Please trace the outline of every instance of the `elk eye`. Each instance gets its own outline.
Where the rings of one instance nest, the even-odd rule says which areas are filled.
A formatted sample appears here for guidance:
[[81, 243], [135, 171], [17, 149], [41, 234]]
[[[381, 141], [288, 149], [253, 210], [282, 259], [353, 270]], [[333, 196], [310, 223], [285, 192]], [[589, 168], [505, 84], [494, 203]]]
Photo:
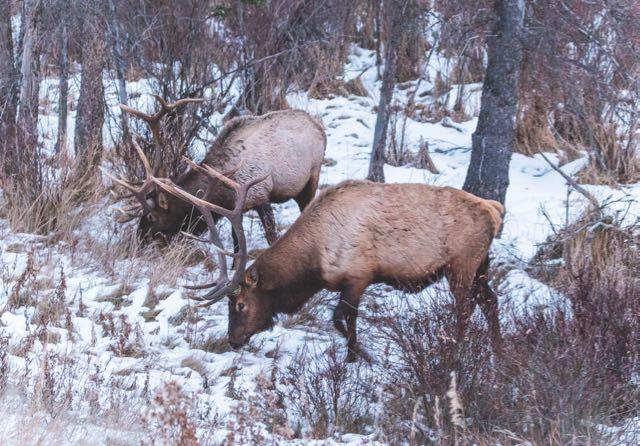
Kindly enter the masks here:
[[148, 214], [147, 217], [148, 221], [154, 223], [156, 219], [154, 215], [152, 214]]
[[239, 312], [242, 312], [245, 307], [245, 304], [243, 303], [238, 303], [237, 308]]

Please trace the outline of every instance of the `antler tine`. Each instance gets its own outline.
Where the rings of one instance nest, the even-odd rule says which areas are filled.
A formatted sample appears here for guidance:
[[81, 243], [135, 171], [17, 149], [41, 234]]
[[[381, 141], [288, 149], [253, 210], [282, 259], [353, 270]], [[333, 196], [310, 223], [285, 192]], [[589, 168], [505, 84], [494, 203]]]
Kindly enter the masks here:
[[206, 209], [207, 211], [214, 212], [223, 216], [227, 217], [231, 215], [233, 211], [227, 209], [213, 204], [195, 196], [187, 192], [176, 185], [170, 179], [152, 177], [152, 181], [165, 191], [185, 201], [190, 203], [199, 208]]
[[155, 114], [147, 114], [123, 104], [119, 104], [122, 110], [147, 122], [151, 130], [156, 151], [153, 158], [153, 166], [155, 171], [159, 170], [161, 161], [160, 156], [164, 144], [159, 124], [162, 117], [176, 108], [184, 104], [200, 102], [205, 100], [201, 98], [184, 98], [170, 104], [168, 104], [161, 96], [154, 94], [152, 96], [157, 100], [160, 105], [160, 109]]
[[239, 184], [236, 190], [237, 196], [236, 206], [233, 212], [237, 214], [241, 214], [243, 209], [245, 200], [247, 195], [250, 188], [265, 180], [271, 175], [272, 171], [270, 168], [266, 173], [261, 176], [254, 179], [248, 182], [243, 184]]
[[218, 302], [224, 298], [228, 294], [235, 289], [235, 286], [228, 285], [221, 288], [208, 293], [201, 298], [196, 300], [207, 300], [198, 306], [200, 307], [207, 307], [212, 305]]
[[209, 166], [207, 165], [203, 165], [208, 175], [216, 178], [235, 191], [237, 196], [236, 199], [236, 205], [232, 212], [237, 213], [242, 212], [248, 191], [250, 188], [263, 181], [271, 175], [272, 171], [271, 169], [261, 176], [253, 179], [246, 183], [241, 184], [233, 180]]
[[[211, 288], [217, 285], [219, 281], [216, 281], [212, 282], [200, 285], [183, 285], [184, 288], [192, 290], [199, 290]], [[201, 298], [197, 297], [199, 298], [193, 298], [196, 300], [200, 300]]]
[[[130, 190], [132, 193], [128, 195], [119, 196], [120, 199], [134, 197], [138, 200], [140, 208], [143, 210], [143, 213], [147, 213], [151, 210], [146, 200], [146, 194], [151, 186], [153, 188], [153, 180], [152, 182], [153, 172], [151, 166], [146, 156], [138, 143], [134, 140], [131, 140], [141, 161], [145, 170], [146, 178], [141, 186], [135, 186], [130, 182], [115, 176], [101, 167], [101, 171], [114, 182]], [[136, 217], [135, 216], [130, 219], [125, 221], [120, 221], [123, 223]]]
[[201, 166], [193, 161], [189, 158], [185, 156], [182, 156], [183, 161], [187, 163], [190, 167], [196, 170], [201, 173], [205, 174], [207, 173], [205, 169]]
[[[132, 184], [125, 180], [123, 180], [113, 175], [107, 171], [102, 167], [100, 167], [100, 170], [108, 177], [113, 181], [122, 186], [130, 190], [135, 192], [137, 190], [135, 186], [132, 185]], [[134, 194], [131, 195], [134, 196]]]
[[161, 109], [162, 114], [165, 114], [170, 111], [182, 105], [189, 103], [200, 103], [204, 101], [204, 98], [186, 98], [180, 99], [172, 103], [167, 103], [165, 99], [160, 96], [156, 94], [151, 95], [160, 103]]
[[[243, 184], [234, 181], [207, 165], [200, 166], [185, 157], [186, 162], [192, 167], [209, 176], [220, 180], [235, 191], [236, 195], [235, 207], [231, 210], [216, 205], [193, 195], [176, 185], [171, 180], [164, 178], [158, 178], [151, 176], [151, 180], [162, 189], [195, 206], [203, 216], [209, 229], [210, 239], [217, 252], [221, 269], [220, 277], [213, 289], [204, 296], [195, 300], [206, 301], [202, 306], [208, 306], [219, 301], [226, 295], [238, 287], [245, 271], [248, 256], [245, 236], [242, 223], [242, 214], [249, 189], [265, 179], [271, 174], [270, 170], [263, 175]], [[233, 255], [224, 250], [212, 216], [214, 212], [227, 218], [230, 222], [238, 241], [239, 252]], [[230, 256], [240, 260], [232, 279], [228, 280], [225, 256]], [[203, 285], [189, 288], [202, 289], [210, 287]]]
[[130, 214], [126, 214], [116, 218], [116, 221], [121, 224], [122, 224], [126, 223], [138, 217], [138, 215]]
[[184, 237], [195, 241], [204, 243], [209, 242], [209, 241], [203, 238], [201, 238], [195, 235], [188, 233], [184, 231], [180, 231], [180, 234]]
[[222, 182], [229, 187], [237, 191], [239, 184], [235, 181], [221, 173], [209, 166], [203, 164], [204, 169], [204, 173], [209, 176], [217, 179]]
[[[132, 138], [132, 142], [143, 165], [147, 178], [144, 182], [150, 181], [150, 177], [154, 176], [153, 170], [149, 161], [144, 152], [138, 143]], [[144, 183], [143, 186], [144, 188]]]
[[[131, 193], [127, 194], [117, 194], [112, 188], [109, 192], [112, 196], [114, 200], [115, 201], [119, 201], [124, 200], [129, 198], [133, 198], [135, 196]], [[103, 169], [103, 173], [107, 174], [105, 173]]]
[[[206, 166], [213, 170], [210, 166], [204, 165], [204, 167], [196, 163], [192, 160], [186, 156], [182, 156], [183, 161], [187, 163], [191, 167], [197, 170], [202, 173], [207, 174]], [[244, 166], [244, 158], [235, 167], [222, 173], [226, 177], [234, 175], [240, 168]]]
[[139, 110], [137, 110], [124, 104], [118, 104], [121, 109], [126, 112], [145, 121], [149, 122], [154, 121], [158, 119], [155, 114], [153, 115], [145, 113]]

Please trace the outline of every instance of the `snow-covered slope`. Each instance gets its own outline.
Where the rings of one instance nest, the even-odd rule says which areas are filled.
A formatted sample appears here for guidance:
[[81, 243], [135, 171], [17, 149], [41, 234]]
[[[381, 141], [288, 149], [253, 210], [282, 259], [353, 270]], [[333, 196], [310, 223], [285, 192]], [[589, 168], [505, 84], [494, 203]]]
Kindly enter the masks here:
[[[5, 222], [0, 222], [0, 332], [5, 339], [7, 388], [15, 390], [5, 396], [0, 413], [3, 444], [23, 444], [43, 438], [61, 438], [63, 443], [85, 444], [89, 434], [94, 444], [106, 444], [110, 441], [130, 444], [144, 438], [169, 405], [151, 397], [168, 382], [178, 382], [186, 402], [183, 408], [196, 425], [199, 439], [213, 443], [224, 440], [248, 410], [246, 405], [260, 377], [267, 376], [274, 367], [286, 368], [301, 347], [320, 353], [342, 341], [330, 325], [330, 309], [335, 297], [328, 294], [319, 299], [316, 322], [296, 323], [294, 318], [286, 319], [269, 332], [256, 336], [249, 347], [236, 354], [225, 346], [227, 302], [197, 310], [180, 283], [210, 279], [214, 273], [197, 264], [186, 269], [184, 280], [173, 280], [176, 271], [167, 270], [167, 263], [151, 256], [134, 259], [103, 252], [114, 250], [123, 234], [112, 221], [105, 225], [105, 210], [86, 220], [77, 236], [81, 241], [75, 246], [44, 237], [12, 233]], [[560, 296], [527, 276], [522, 269], [551, 231], [548, 219], [560, 227], [579, 214], [585, 203], [579, 194], [569, 193], [564, 180], [540, 157], [529, 158], [515, 153], [511, 165], [506, 220], [502, 239], [493, 244], [494, 256], [506, 259], [513, 268], [503, 283], [500, 294], [521, 305], [541, 305]], [[370, 65], [361, 77], [371, 97], [338, 97], [322, 100], [308, 99], [303, 91], [289, 95], [290, 104], [322, 118], [328, 137], [327, 156], [336, 164], [322, 169], [322, 186], [366, 176], [376, 114], [378, 83], [375, 78], [374, 54], [357, 48], [344, 72], [347, 79]], [[423, 141], [428, 143], [438, 174], [410, 167], [385, 167], [387, 182], [415, 182], [462, 187], [470, 157], [471, 136], [476, 124], [476, 118], [453, 126], [407, 120], [405, 144], [414, 153]], [[618, 189], [601, 186], [585, 186], [601, 200], [617, 201], [610, 209], [627, 212], [626, 218], [633, 222], [640, 214], [640, 184]], [[299, 213], [293, 202], [277, 206], [277, 221], [282, 227], [292, 223]], [[245, 220], [252, 248], [266, 246], [254, 216]], [[53, 112], [40, 119], [48, 142], [55, 140], [56, 119]], [[50, 407], [33, 407], [29, 402], [45, 392], [52, 394]], [[366, 440], [366, 436], [338, 435], [331, 442], [356, 444]], [[571, 175], [586, 162], [582, 158], [562, 167]], [[396, 99], [403, 102], [415, 84], [397, 92]], [[134, 91], [146, 91], [143, 82], [129, 85]], [[53, 320], [42, 320], [47, 311], [58, 314]], [[139, 415], [144, 412], [149, 425], [141, 424]], [[429, 96], [416, 95], [417, 101], [430, 101]], [[46, 88], [44, 94], [55, 94], [55, 88]], [[419, 88], [427, 90], [430, 85], [424, 80]], [[115, 97], [109, 102], [115, 111]]]

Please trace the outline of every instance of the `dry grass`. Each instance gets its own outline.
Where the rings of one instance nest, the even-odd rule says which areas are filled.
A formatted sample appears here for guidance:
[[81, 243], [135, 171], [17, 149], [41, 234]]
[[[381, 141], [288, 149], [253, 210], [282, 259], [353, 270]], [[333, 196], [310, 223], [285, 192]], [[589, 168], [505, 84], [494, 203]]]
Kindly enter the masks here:
[[0, 178], [0, 186], [4, 191], [0, 217], [8, 220], [13, 231], [48, 235], [52, 241], [69, 236], [94, 211], [96, 205], [104, 195], [105, 191], [101, 183], [101, 178], [94, 170], [88, 171], [78, 163], [60, 154], [55, 162], [55, 169], [45, 165], [41, 166], [43, 178], [41, 183], [36, 190], [31, 181], [23, 181], [18, 178]]
[[338, 96], [342, 96], [347, 97], [351, 95], [364, 97], [368, 97], [369, 93], [359, 77], [346, 81], [337, 78], [314, 82], [309, 89], [307, 95], [309, 98], [316, 99], [329, 99]]
[[592, 184], [603, 184], [613, 186], [620, 184], [627, 184], [636, 183], [640, 181], [640, 141], [640, 136], [632, 129], [622, 136], [616, 125], [592, 124], [590, 141], [592, 149], [589, 153], [589, 164], [579, 172], [577, 177], [580, 182]]

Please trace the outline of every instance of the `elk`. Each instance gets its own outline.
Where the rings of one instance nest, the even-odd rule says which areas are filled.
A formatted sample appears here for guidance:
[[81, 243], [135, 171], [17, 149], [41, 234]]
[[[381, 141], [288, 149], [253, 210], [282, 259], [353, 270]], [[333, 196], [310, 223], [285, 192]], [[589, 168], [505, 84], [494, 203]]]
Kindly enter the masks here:
[[[242, 182], [269, 172], [268, 176], [246, 196], [244, 211], [255, 209], [260, 217], [268, 243], [273, 243], [277, 237], [275, 221], [270, 203], [281, 203], [293, 198], [302, 211], [316, 195], [326, 144], [326, 138], [322, 125], [308, 114], [299, 110], [286, 110], [268, 113], [261, 116], [246, 116], [232, 119], [224, 126], [211, 146], [202, 163], [214, 168]], [[137, 186], [128, 181], [115, 178], [107, 173], [114, 181], [130, 190], [140, 204], [121, 211], [125, 216], [118, 221], [125, 222], [139, 217], [138, 235], [143, 239], [163, 237], [169, 237], [183, 230], [200, 235], [207, 227], [198, 211], [190, 203], [158, 189], [148, 175], [143, 184]], [[185, 191], [222, 207], [231, 208], [234, 203], [233, 193], [221, 180], [210, 181], [194, 163], [189, 163], [187, 170], [176, 179], [176, 184]], [[160, 110], [151, 116], [121, 104], [124, 111], [147, 122], [151, 128], [155, 146], [155, 154], [149, 175], [158, 177], [163, 143], [159, 124], [162, 117], [178, 106], [190, 102], [197, 102], [201, 99], [183, 99], [169, 105], [160, 96], [154, 96], [161, 106]], [[234, 230], [235, 249], [238, 249], [237, 234]], [[220, 217], [216, 214], [212, 217], [217, 221]]]
[[[443, 277], [447, 277], [454, 299], [458, 322], [458, 340], [462, 341], [468, 320], [478, 304], [487, 320], [494, 345], [498, 347], [501, 340], [497, 298], [487, 280], [488, 250], [502, 223], [504, 207], [496, 201], [482, 199], [463, 191], [448, 187], [437, 187], [420, 184], [382, 184], [365, 181], [347, 181], [323, 191], [304, 211], [299, 218], [279, 240], [258, 255], [250, 267], [246, 268], [246, 249], [242, 255], [242, 265], [227, 286], [205, 297], [209, 305], [229, 295], [229, 342], [233, 348], [241, 348], [254, 334], [272, 327], [276, 314], [297, 312], [314, 294], [323, 289], [340, 293], [340, 298], [333, 314], [333, 325], [346, 338], [348, 348], [347, 361], [355, 361], [359, 354], [365, 356], [358, 346], [356, 328], [359, 302], [366, 287], [375, 283], [385, 283], [397, 289], [409, 292], [420, 291]], [[162, 180], [159, 184], [165, 190], [212, 212], [221, 212], [233, 220], [239, 217], [195, 197]], [[209, 168], [207, 172], [213, 179], [223, 176]], [[237, 193], [238, 201], [243, 199], [241, 191]]]

